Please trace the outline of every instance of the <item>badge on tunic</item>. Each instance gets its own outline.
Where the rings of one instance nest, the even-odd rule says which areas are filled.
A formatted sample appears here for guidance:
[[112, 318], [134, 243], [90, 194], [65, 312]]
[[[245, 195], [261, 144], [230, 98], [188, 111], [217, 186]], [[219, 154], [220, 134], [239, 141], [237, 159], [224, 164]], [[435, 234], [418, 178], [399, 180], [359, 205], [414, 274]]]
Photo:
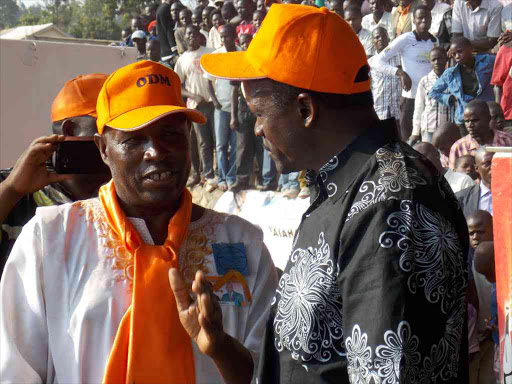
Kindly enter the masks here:
[[224, 243], [213, 243], [211, 245], [218, 275], [224, 275], [228, 273], [228, 271], [233, 270], [240, 272], [243, 276], [247, 276], [249, 274], [245, 247], [243, 243], [234, 243], [230, 244]]

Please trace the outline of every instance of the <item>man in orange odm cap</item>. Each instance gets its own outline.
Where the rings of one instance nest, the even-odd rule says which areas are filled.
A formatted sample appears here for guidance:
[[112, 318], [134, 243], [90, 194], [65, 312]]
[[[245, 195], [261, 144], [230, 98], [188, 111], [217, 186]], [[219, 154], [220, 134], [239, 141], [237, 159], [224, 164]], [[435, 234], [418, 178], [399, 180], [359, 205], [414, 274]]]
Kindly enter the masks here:
[[[97, 133], [95, 140], [104, 161], [112, 171], [112, 180], [101, 188], [97, 198], [39, 210], [27, 225], [14, 246], [0, 286], [0, 375], [6, 382], [20, 382], [180, 384], [249, 383], [257, 369], [262, 337], [269, 308], [277, 285], [277, 273], [263, 241], [263, 231], [240, 218], [221, 214], [193, 204], [190, 192], [185, 187], [191, 166], [190, 151], [191, 122], [205, 124], [205, 117], [198, 110], [186, 108], [181, 95], [181, 82], [177, 74], [166, 66], [150, 61], [141, 61], [116, 70], [106, 79], [97, 101]], [[239, 294], [237, 302], [217, 300], [232, 288]]]
[[306, 6], [273, 4], [247, 52], [204, 55], [201, 59], [202, 69], [213, 76], [240, 81], [251, 111], [256, 115], [255, 134], [261, 136], [281, 173], [288, 173], [308, 169], [312, 187], [312, 204], [304, 214], [270, 311], [259, 372], [259, 382], [287, 384], [314, 383], [459, 383], [467, 381], [467, 338], [464, 334], [467, 238], [467, 231], [462, 213], [446, 181], [432, 165], [397, 137], [394, 119], [379, 121], [373, 108], [366, 56], [357, 36], [343, 19], [324, 8], [316, 9]]
[[98, 94], [107, 76], [103, 74], [90, 74], [77, 77], [67, 82], [56, 97], [51, 108], [52, 130], [54, 135], [37, 138], [19, 158], [14, 168], [0, 171], [0, 223], [2, 227], [0, 234], [0, 276], [11, 249], [22, 228], [34, 215], [37, 207], [66, 203], [97, 196], [99, 187], [109, 180], [109, 176], [104, 174], [94, 175], [61, 175], [47, 171], [45, 163], [52, 155], [56, 148], [58, 142], [64, 140], [66, 136], [94, 136], [96, 129], [96, 103]]

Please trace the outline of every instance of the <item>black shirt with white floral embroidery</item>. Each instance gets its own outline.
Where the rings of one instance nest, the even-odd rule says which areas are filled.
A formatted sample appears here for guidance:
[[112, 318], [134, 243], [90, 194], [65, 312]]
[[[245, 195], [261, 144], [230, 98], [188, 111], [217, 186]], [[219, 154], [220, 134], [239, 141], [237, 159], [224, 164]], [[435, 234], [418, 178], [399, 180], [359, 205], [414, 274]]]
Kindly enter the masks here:
[[338, 384], [467, 383], [467, 338], [465, 293], [467, 281], [467, 266], [468, 234], [464, 216], [446, 180], [429, 161], [395, 136], [394, 120], [386, 120], [371, 128], [355, 140], [321, 169], [317, 176], [311, 205], [302, 218], [287, 266], [280, 280], [267, 325], [258, 376], [259, 384], [334, 383]]

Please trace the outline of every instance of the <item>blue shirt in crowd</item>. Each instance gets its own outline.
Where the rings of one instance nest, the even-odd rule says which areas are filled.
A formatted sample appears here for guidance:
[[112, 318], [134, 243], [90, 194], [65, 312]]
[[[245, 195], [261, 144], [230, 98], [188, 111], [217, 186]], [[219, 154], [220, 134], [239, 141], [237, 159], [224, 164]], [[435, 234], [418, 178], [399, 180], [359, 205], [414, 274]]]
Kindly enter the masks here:
[[[455, 123], [459, 124], [463, 124], [463, 114], [465, 105], [476, 98], [475, 97], [463, 93], [463, 88], [461, 70], [461, 64], [457, 64], [453, 67], [448, 68], [436, 82], [429, 93], [429, 97], [433, 98], [443, 105], [449, 106], [449, 102], [450, 96], [454, 96], [457, 101], [457, 105], [455, 113]], [[495, 59], [495, 55], [483, 54], [477, 54], [475, 57], [475, 71], [479, 82], [478, 86], [477, 99], [494, 102], [495, 98], [491, 84], [490, 84], [492, 76]]]

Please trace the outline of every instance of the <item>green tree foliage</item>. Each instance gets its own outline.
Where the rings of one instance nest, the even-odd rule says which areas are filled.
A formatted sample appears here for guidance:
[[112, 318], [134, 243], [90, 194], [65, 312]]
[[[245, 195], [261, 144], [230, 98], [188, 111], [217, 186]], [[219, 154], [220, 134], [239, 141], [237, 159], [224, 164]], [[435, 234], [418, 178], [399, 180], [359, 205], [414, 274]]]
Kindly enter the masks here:
[[0, 0], [0, 30], [13, 27], [17, 25], [19, 17], [20, 10], [15, 0]]
[[[80, 38], [96, 39], [119, 40], [122, 28], [130, 26], [131, 17], [142, 14], [145, 7], [153, 2], [152, 0], [46, 0], [44, 4], [21, 9], [18, 25], [33, 25], [49, 23], [53, 23], [66, 32], [75, 37]], [[12, 1], [16, 7], [15, 0], [0, 0], [3, 9], [3, 3]]]

